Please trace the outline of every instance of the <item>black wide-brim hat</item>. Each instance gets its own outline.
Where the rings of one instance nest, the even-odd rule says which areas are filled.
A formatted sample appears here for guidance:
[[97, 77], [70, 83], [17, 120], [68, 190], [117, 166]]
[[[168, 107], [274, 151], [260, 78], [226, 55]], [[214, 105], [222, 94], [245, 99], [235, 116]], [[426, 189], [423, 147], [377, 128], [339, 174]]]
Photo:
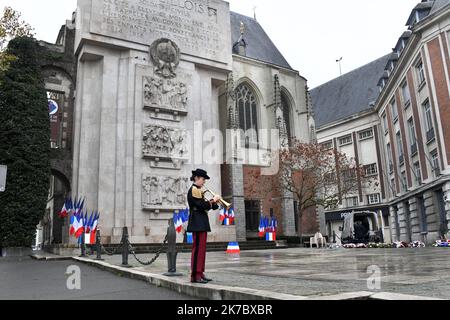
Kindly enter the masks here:
[[196, 169], [198, 170], [192, 171], [193, 178], [194, 177], [202, 177], [206, 179], [207, 180], [211, 179], [210, 178], [207, 173], [207, 171], [200, 169]]

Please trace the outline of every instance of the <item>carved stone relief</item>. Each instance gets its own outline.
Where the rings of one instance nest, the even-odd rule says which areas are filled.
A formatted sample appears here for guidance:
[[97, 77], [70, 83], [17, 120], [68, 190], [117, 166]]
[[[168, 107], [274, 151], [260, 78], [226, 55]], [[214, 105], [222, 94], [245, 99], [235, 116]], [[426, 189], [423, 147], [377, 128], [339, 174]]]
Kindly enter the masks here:
[[188, 94], [188, 89], [186, 83], [172, 79], [165, 79], [155, 75], [153, 76], [147, 76], [143, 78], [144, 108], [151, 111], [151, 118], [180, 122], [180, 116], [187, 116]]
[[177, 129], [158, 125], [144, 125], [143, 130], [142, 150], [144, 158], [151, 159], [150, 167], [174, 169], [179, 169], [183, 163], [189, 158], [187, 135], [186, 130]]
[[189, 179], [187, 178], [148, 175], [144, 174], [142, 178], [142, 208], [145, 210], [170, 210], [186, 208], [187, 200], [186, 196], [189, 185]]
[[186, 84], [172, 79], [165, 79], [155, 76], [151, 76], [149, 77], [144, 77], [144, 99], [145, 107], [151, 107], [173, 111], [183, 112], [187, 112], [188, 93]]

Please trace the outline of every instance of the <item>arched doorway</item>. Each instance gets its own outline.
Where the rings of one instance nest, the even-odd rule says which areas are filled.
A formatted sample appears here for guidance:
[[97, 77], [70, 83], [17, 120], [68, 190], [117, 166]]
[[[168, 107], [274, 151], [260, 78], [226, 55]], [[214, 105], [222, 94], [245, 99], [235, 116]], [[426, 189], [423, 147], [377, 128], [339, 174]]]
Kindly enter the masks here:
[[49, 197], [46, 210], [42, 219], [38, 227], [38, 231], [37, 242], [44, 245], [61, 244], [66, 242], [67, 232], [64, 232], [65, 228], [68, 224], [68, 218], [64, 219], [60, 218], [59, 214], [64, 204], [65, 198], [70, 194], [71, 190], [70, 182], [66, 175], [59, 170], [52, 167], [51, 171], [50, 182]]

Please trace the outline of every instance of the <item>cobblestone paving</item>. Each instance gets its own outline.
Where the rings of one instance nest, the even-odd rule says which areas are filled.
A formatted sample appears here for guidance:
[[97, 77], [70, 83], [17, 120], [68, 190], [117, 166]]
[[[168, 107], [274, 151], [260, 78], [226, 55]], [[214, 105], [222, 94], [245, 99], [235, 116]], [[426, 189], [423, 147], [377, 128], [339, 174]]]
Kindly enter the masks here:
[[[398, 249], [313, 249], [294, 248], [283, 250], [257, 251], [244, 251], [238, 256], [233, 256], [218, 252], [207, 253], [207, 276], [214, 279], [214, 284], [257, 289], [304, 296], [321, 295], [330, 295], [339, 293], [359, 291], [381, 291], [450, 299], [450, 249], [440, 248]], [[166, 255], [162, 255], [154, 265], [147, 267], [141, 267], [131, 255], [128, 262], [139, 270], [155, 273], [164, 273], [167, 269]], [[381, 276], [381, 290], [368, 290], [367, 279], [371, 275], [368, 271], [369, 266], [375, 266], [379, 268]], [[185, 280], [189, 282], [190, 255], [182, 252], [177, 259], [178, 272], [183, 273]], [[107, 262], [117, 265], [121, 265], [121, 256], [105, 257]], [[153, 255], [140, 254], [140, 259], [149, 260]]]

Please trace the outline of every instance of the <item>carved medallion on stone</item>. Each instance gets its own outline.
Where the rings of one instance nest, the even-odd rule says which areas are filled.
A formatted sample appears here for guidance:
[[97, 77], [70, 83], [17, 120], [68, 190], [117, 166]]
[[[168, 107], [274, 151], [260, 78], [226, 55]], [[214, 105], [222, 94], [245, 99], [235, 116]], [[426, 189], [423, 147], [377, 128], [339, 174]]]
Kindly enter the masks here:
[[180, 50], [178, 46], [172, 41], [166, 38], [162, 38], [155, 41], [150, 47], [150, 56], [153, 63], [155, 67], [155, 73], [165, 78], [172, 78], [176, 77], [175, 70], [179, 63], [180, 59]]
[[189, 179], [177, 177], [146, 175], [144, 174], [142, 178], [142, 208], [145, 210], [154, 210], [158, 211], [182, 209], [186, 207], [187, 200], [186, 197], [187, 191], [189, 187]]

